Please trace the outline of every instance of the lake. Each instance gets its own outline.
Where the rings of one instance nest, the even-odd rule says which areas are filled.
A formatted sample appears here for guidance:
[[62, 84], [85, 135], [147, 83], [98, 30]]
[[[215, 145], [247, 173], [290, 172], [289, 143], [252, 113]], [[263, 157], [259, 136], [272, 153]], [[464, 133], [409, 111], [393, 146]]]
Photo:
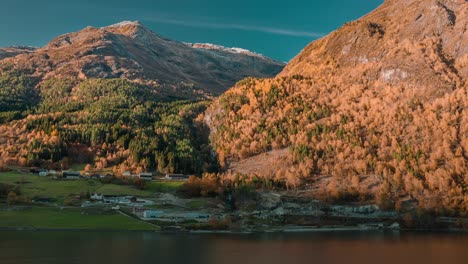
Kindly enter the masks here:
[[238, 264], [315, 263], [376, 263], [380, 264], [391, 263], [468, 263], [468, 234], [446, 233], [353, 232], [335, 233], [255, 234], [243, 235], [219, 234], [173, 234], [109, 232], [15, 231], [0, 231], [0, 264], [10, 264], [99, 263], [105, 264], [136, 263], [179, 263], [183, 264], [202, 263]]

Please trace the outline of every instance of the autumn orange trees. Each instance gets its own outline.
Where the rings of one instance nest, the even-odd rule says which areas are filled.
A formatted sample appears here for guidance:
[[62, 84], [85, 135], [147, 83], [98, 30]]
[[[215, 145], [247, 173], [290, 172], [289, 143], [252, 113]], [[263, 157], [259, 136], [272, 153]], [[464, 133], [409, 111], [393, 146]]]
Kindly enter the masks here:
[[185, 184], [180, 188], [179, 192], [180, 192], [190, 197], [210, 197], [215, 196], [219, 194], [221, 187], [218, 178], [213, 174], [206, 174], [201, 178], [196, 177], [192, 175]]
[[334, 186], [329, 188], [333, 192], [342, 192], [354, 185], [357, 192], [376, 194], [376, 189], [360, 189], [359, 179], [370, 179], [377, 184], [380, 197], [395, 202], [405, 197], [416, 200], [422, 208], [433, 209], [448, 208], [454, 211], [468, 211], [468, 105], [467, 88], [462, 88], [430, 99], [414, 96], [414, 91], [403, 86], [383, 84], [371, 89], [364, 84], [336, 85], [336, 81], [293, 76], [267, 80], [247, 79], [225, 94], [207, 111], [212, 129], [212, 141], [224, 164], [230, 160], [240, 160], [275, 149], [289, 148], [289, 163], [277, 172], [276, 179], [283, 182], [286, 186], [294, 188], [321, 175], [332, 176]]
[[7, 165], [34, 166], [59, 169], [67, 168], [71, 163], [89, 164], [88, 169], [100, 169], [125, 166], [132, 171], [158, 170], [164, 173], [169, 172], [202, 174], [207, 171], [215, 171], [217, 167], [216, 160], [212, 157], [207, 136], [202, 135], [205, 129], [203, 122], [194, 120], [206, 109], [207, 102], [184, 100], [180, 98], [165, 98], [157, 88], [119, 79], [99, 79], [79, 80], [71, 78], [51, 78], [34, 87], [28, 75], [15, 74], [3, 72], [0, 76], [0, 110], [1, 114], [15, 109], [16, 105], [25, 104], [23, 97], [28, 97], [27, 93], [8, 95], [13, 98], [20, 98], [16, 101], [9, 100], [6, 93], [15, 85], [19, 85], [17, 92], [29, 90], [39, 92], [39, 100], [17, 109], [21, 114], [12, 120], [0, 118], [0, 156]]

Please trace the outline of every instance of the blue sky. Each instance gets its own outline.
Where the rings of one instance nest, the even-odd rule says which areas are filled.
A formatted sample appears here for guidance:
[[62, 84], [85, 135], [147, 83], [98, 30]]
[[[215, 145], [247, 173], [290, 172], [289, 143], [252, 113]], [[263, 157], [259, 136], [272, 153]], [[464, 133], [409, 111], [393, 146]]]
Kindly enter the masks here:
[[188, 42], [208, 42], [227, 46], [242, 47], [287, 62], [298, 53], [311, 41], [329, 33], [347, 22], [358, 18], [376, 8], [384, 0], [290, 0], [286, 1], [272, 0], [239, 0], [235, 1], [209, 0], [1, 0], [0, 19], [0, 46], [23, 45], [42, 46], [58, 35], [79, 30], [87, 26], [103, 26], [126, 20], [137, 20], [159, 34], [176, 40]]

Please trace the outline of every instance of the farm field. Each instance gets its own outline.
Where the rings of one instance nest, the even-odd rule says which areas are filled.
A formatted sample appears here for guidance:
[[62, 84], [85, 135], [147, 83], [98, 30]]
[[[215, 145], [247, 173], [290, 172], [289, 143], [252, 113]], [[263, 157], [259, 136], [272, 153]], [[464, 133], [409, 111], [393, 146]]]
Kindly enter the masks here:
[[77, 195], [84, 192], [84, 193], [89, 192], [91, 193], [96, 192], [108, 195], [130, 195], [135, 196], [148, 197], [157, 192], [175, 192], [184, 182], [172, 181], [160, 181], [148, 182], [145, 190], [141, 190], [129, 185], [105, 184], [102, 183], [98, 180], [91, 179], [69, 180], [55, 180], [48, 177], [42, 177], [35, 175], [27, 174], [23, 174], [16, 172], [4, 172], [0, 174], [0, 183], [12, 184], [19, 186], [22, 194], [31, 197], [39, 196], [56, 197], [64, 197], [73, 194]]
[[147, 185], [147, 190], [153, 192], [175, 192], [186, 182], [182, 181], [152, 181], [154, 182], [149, 182]]
[[142, 231], [146, 230], [157, 231], [158, 229], [151, 225], [114, 212], [107, 214], [83, 214], [81, 209], [64, 209], [49, 207], [32, 207], [24, 210], [12, 211], [0, 211], [0, 227], [7, 228], [21, 228], [57, 229], [104, 230], [119, 230]]

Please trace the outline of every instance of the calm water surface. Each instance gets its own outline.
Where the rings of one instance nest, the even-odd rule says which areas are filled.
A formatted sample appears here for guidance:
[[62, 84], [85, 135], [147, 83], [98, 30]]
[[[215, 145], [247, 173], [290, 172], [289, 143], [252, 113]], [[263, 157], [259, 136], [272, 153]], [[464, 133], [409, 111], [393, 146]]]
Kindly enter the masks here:
[[447, 263], [451, 264], [468, 263], [468, 234], [389, 233], [320, 233], [286, 234], [228, 235], [164, 235], [152, 233], [70, 232], [30, 232], [0, 231], [0, 264], [13, 264], [98, 263], [102, 264], [139, 263], [179, 263], [183, 264], [202, 263], [239, 264], [328, 263], [358, 263], [362, 264], [373, 263], [383, 264], [388, 263]]

